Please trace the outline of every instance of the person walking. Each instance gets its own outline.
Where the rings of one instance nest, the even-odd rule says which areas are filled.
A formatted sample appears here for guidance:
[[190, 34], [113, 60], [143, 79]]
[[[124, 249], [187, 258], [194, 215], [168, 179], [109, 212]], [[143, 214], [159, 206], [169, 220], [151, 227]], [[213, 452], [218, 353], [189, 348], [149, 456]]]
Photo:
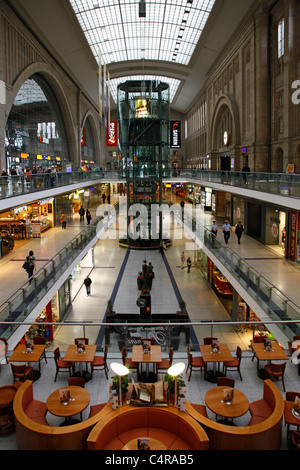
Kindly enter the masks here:
[[79, 210], [80, 220], [80, 222], [83, 222], [84, 220], [85, 210], [83, 206], [81, 206]]
[[66, 216], [62, 211], [61, 218], [62, 229], [66, 229], [66, 225], [67, 221]]
[[236, 236], [237, 234], [238, 244], [240, 244], [240, 240], [243, 232], [244, 232], [244, 228], [241, 222], [240, 220], [236, 226], [235, 231]]
[[232, 230], [230, 225], [228, 221], [229, 220], [225, 220], [225, 222], [222, 227], [224, 235], [224, 240], [227, 245], [230, 237], [230, 234]]
[[84, 281], [84, 286], [85, 284], [87, 296], [89, 296], [91, 293], [91, 287], [92, 281], [88, 275], [87, 275]]
[[217, 237], [217, 225], [215, 220], [213, 220], [211, 228], [212, 238], [212, 248], [214, 248], [215, 241], [215, 237]]
[[185, 203], [183, 199], [182, 199], [180, 203], [180, 205], [182, 209], [183, 211], [184, 209]]
[[187, 273], [190, 273], [191, 265], [192, 267], [192, 262], [190, 257], [188, 257], [187, 260], [187, 266], [188, 268]]
[[184, 268], [185, 261], [186, 259], [184, 251], [182, 251], [181, 256], [181, 269], [185, 269]]
[[27, 272], [28, 274], [29, 283], [31, 283], [34, 270], [36, 271], [36, 263], [33, 251], [29, 251], [29, 255], [26, 257], [26, 261], [28, 264]]
[[90, 225], [91, 218], [91, 214], [88, 208], [86, 211], [87, 226], [88, 225]]
[[245, 184], [247, 183], [247, 173], [251, 172], [250, 171], [250, 169], [246, 162], [245, 162], [242, 169], [242, 174]]
[[103, 204], [104, 204], [106, 199], [106, 195], [104, 192], [101, 197], [102, 197]]

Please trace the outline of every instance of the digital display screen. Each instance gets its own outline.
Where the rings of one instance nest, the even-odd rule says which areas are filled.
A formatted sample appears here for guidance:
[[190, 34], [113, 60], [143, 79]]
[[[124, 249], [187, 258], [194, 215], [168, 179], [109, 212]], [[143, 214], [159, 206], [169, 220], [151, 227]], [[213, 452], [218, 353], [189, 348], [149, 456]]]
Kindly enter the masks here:
[[148, 98], [136, 98], [135, 101], [135, 117], [137, 118], [141, 118], [150, 117], [150, 99]]

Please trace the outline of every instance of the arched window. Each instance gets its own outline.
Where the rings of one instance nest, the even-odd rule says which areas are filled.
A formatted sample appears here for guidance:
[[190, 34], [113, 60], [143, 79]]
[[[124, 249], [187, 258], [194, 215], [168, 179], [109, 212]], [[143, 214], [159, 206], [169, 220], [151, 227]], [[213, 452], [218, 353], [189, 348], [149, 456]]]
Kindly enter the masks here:
[[26, 80], [20, 89], [16, 97], [9, 114], [6, 126], [5, 145], [8, 167], [19, 165], [23, 167], [27, 167], [31, 168], [36, 165], [40, 167], [46, 167], [52, 165], [61, 167], [65, 161], [69, 161], [69, 148], [63, 119], [58, 102], [53, 91], [45, 79], [38, 74], [34, 74]]

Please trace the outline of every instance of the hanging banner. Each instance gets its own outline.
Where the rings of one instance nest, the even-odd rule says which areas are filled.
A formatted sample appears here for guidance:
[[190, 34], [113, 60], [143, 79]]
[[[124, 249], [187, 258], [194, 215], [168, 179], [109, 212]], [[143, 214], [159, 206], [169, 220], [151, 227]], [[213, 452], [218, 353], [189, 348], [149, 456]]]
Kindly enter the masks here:
[[106, 128], [107, 126], [107, 75], [106, 64], [104, 61], [103, 68], [103, 94], [104, 112], [104, 124]]
[[102, 57], [100, 49], [99, 48], [98, 63], [98, 68], [99, 86], [99, 119], [102, 124], [102, 115], [103, 111], [102, 106]]
[[297, 236], [297, 221], [298, 217], [297, 216], [297, 212], [293, 211], [291, 211], [290, 217], [290, 221], [289, 242], [289, 259], [294, 260], [296, 260], [296, 256]]
[[110, 121], [107, 128], [107, 146], [116, 146], [117, 144], [117, 121]]
[[107, 73], [107, 92], [108, 108], [108, 129], [110, 125], [110, 114], [111, 110], [110, 105], [110, 74], [108, 70]]
[[181, 121], [170, 121], [170, 148], [181, 148]]

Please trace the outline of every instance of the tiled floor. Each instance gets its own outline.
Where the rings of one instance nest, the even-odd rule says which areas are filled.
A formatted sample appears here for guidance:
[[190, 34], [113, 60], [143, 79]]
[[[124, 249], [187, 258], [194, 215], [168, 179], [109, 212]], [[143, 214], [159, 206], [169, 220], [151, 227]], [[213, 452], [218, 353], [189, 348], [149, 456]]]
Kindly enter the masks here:
[[[91, 343], [95, 342], [100, 328], [91, 327], [88, 322], [94, 321], [101, 322], [104, 316], [109, 298], [114, 295], [114, 309], [119, 312], [132, 313], [138, 311], [136, 304], [139, 292], [137, 288], [136, 278], [144, 258], [153, 263], [155, 274], [151, 295], [153, 312], [175, 312], [179, 309], [178, 302], [178, 291], [185, 301], [190, 319], [195, 321], [228, 320], [229, 316], [219, 298], [215, 295], [198, 268], [193, 267], [190, 274], [180, 266], [180, 254], [182, 250], [188, 251], [192, 246], [190, 241], [185, 239], [174, 239], [172, 245], [165, 253], [167, 262], [171, 269], [176, 290], [167, 271], [166, 264], [158, 252], [131, 251], [128, 258], [120, 283], [118, 278], [127, 250], [118, 246], [117, 240], [106, 239], [98, 242], [94, 250], [95, 267], [86, 267], [76, 274], [72, 289], [73, 304], [67, 319], [69, 321], [87, 321], [84, 332], [89, 338]], [[244, 350], [241, 369], [243, 380], [234, 372], [227, 374], [236, 380], [236, 387], [247, 395], [250, 402], [262, 397], [263, 383], [256, 373], [256, 363], [251, 361], [252, 356], [249, 346], [251, 331], [241, 332], [225, 326], [214, 329], [214, 334], [234, 352], [238, 344]], [[284, 259], [273, 260], [274, 253], [244, 235], [240, 246], [232, 235], [230, 244], [236, 251], [258, 263], [264, 274], [269, 274], [285, 289], [300, 272]], [[48, 364], [42, 363], [42, 373], [40, 379], [34, 383], [34, 395], [36, 399], [45, 401], [52, 391], [67, 384], [67, 376], [61, 373], [54, 383], [55, 369], [53, 350], [58, 345], [64, 352], [68, 344], [73, 343], [74, 337], [83, 335], [82, 327], [65, 326], [56, 330], [54, 341], [47, 350]], [[48, 259], [74, 235], [80, 228], [75, 226], [75, 220], [73, 228], [70, 224], [66, 232], [58, 228], [49, 231], [41, 240], [33, 240], [17, 249], [12, 253], [13, 258], [20, 259], [30, 249], [34, 249], [38, 257]], [[90, 405], [107, 401], [109, 382], [103, 372], [96, 372], [92, 380], [85, 385], [90, 394]], [[190, 402], [203, 404], [206, 391], [214, 385], [206, 381], [200, 373], [193, 373], [191, 381], [187, 383], [187, 397]], [[299, 391], [300, 379], [295, 365], [288, 361], [285, 376], [286, 390]], [[12, 283], [15, 264], [8, 259], [0, 259], [1, 276], [4, 280], [6, 270], [14, 289], [20, 279], [16, 277]], [[13, 383], [10, 365], [3, 365], [0, 374], [0, 386]], [[15, 435], [0, 436], [0, 449], [16, 449]], [[194, 328], [197, 340], [201, 345], [203, 337], [211, 334], [210, 327], [206, 326]], [[91, 271], [92, 295], [87, 298], [83, 283], [86, 273]], [[108, 363], [121, 359], [119, 348], [115, 344], [110, 347]], [[183, 360], [186, 364], [186, 344], [175, 351], [174, 362]], [[236, 424], [244, 425], [249, 422], [250, 414], [236, 419]], [[58, 425], [60, 420], [48, 413], [47, 418], [50, 425]], [[282, 437], [282, 448], [286, 449], [286, 430], [283, 425]], [[204, 214], [205, 223], [210, 226], [212, 216]], [[274, 262], [282, 265], [285, 269], [279, 269], [274, 273]], [[291, 292], [296, 300], [300, 293], [295, 290]], [[268, 257], [272, 259], [269, 266], [265, 261]], [[84, 418], [88, 416], [89, 408], [84, 411]], [[258, 261], [257, 258], [265, 258], [263, 263]], [[282, 384], [278, 383], [278, 387], [282, 392]], [[11, 288], [7, 279], [7, 288]]]

